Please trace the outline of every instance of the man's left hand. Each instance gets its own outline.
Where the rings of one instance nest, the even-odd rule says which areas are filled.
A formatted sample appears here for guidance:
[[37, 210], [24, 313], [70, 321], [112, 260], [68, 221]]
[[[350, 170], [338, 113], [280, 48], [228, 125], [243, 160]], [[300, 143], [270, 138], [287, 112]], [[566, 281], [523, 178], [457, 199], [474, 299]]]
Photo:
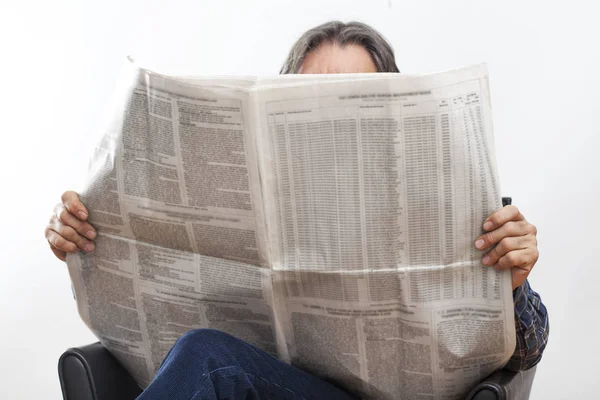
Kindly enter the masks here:
[[487, 232], [476, 240], [475, 245], [478, 250], [486, 250], [495, 245], [497, 245], [482, 256], [482, 263], [487, 266], [493, 266], [498, 270], [512, 269], [512, 284], [513, 290], [520, 286], [526, 279], [539, 257], [537, 245], [537, 231], [535, 226], [526, 221], [524, 217], [515, 205], [508, 205], [494, 212], [484, 221], [483, 228]]

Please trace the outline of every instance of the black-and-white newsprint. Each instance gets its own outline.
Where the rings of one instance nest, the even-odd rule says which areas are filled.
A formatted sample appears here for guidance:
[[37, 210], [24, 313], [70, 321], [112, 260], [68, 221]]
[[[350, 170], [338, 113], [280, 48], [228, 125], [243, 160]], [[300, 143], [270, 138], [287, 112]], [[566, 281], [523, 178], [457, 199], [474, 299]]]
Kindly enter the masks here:
[[314, 374], [330, 379], [368, 399], [455, 399], [508, 360], [516, 345], [510, 272], [482, 266], [480, 253], [473, 246], [485, 217], [502, 205], [495, 159], [487, 69], [481, 65], [429, 75], [374, 74], [287, 76], [272, 78], [207, 78], [163, 76], [128, 64], [118, 88], [111, 120], [90, 162], [90, 176], [81, 195], [99, 232], [95, 253], [70, 255], [68, 263], [81, 317], [103, 344], [118, 358], [143, 388], [149, 383], [169, 348], [185, 331], [203, 327], [225, 331]]

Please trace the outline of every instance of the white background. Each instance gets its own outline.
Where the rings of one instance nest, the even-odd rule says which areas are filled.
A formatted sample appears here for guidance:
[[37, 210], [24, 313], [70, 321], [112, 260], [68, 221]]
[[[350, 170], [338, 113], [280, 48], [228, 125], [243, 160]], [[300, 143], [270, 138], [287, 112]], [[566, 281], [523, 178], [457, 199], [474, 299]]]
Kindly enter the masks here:
[[56, 360], [65, 348], [94, 341], [77, 314], [65, 266], [51, 255], [42, 231], [62, 191], [79, 186], [84, 178], [91, 135], [98, 126], [124, 57], [129, 54], [158, 71], [197, 74], [277, 74], [291, 44], [303, 31], [329, 19], [360, 20], [372, 25], [392, 41], [402, 73], [431, 72], [479, 62], [489, 63], [497, 153], [502, 189], [538, 228], [541, 257], [530, 278], [533, 288], [540, 293], [549, 310], [551, 325], [550, 342], [536, 375], [532, 399], [592, 399], [599, 393], [598, 343], [600, 292], [599, 236], [600, 218], [600, 58], [598, 12], [593, 1], [400, 1], [392, 0], [348, 1], [170, 1], [161, 2], [112, 0], [81, 2], [53, 1], [2, 1], [0, 8], [0, 136], [0, 204], [0, 399], [60, 399]]

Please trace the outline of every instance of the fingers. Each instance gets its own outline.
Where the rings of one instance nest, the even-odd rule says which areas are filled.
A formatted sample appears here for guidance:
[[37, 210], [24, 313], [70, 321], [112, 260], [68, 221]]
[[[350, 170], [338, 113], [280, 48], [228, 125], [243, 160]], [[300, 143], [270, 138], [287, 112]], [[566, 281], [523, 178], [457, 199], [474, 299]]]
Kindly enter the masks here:
[[515, 205], [509, 205], [494, 212], [484, 221], [483, 228], [487, 232], [475, 240], [475, 247], [480, 250], [491, 249], [482, 258], [482, 263], [489, 266], [493, 266], [498, 270], [504, 270], [511, 269], [513, 289], [521, 285], [528, 276], [539, 257], [537, 246], [537, 228], [528, 222]]
[[88, 217], [89, 213], [83, 204], [79, 199], [79, 196], [73, 191], [67, 191], [62, 194], [61, 198], [62, 202], [68, 211], [75, 216], [84, 222]]
[[503, 207], [491, 214], [484, 222], [483, 226], [484, 230], [489, 231], [494, 230], [503, 225], [509, 221], [520, 221], [525, 219], [517, 207], [513, 205], [509, 205], [504, 207]]
[[62, 204], [57, 205], [48, 225], [45, 230], [45, 236], [50, 245], [52, 251], [56, 257], [63, 261], [66, 261], [66, 254], [81, 251], [90, 252], [94, 250], [95, 246], [91, 240], [95, 239], [97, 235], [96, 231], [89, 223], [85, 222], [89, 215], [87, 210], [75, 192], [71, 191], [67, 191], [61, 196]]
[[531, 269], [531, 268], [537, 261], [539, 254], [536, 248], [529, 247], [524, 249], [511, 251], [499, 258], [499, 259], [495, 266], [496, 269], [503, 270], [513, 268]]
[[485, 265], [493, 265], [497, 263], [500, 258], [504, 256], [508, 253], [512, 251], [525, 249], [529, 247], [533, 244], [533, 240], [532, 236], [517, 236], [513, 237], [506, 237], [499, 241], [497, 245], [493, 248], [486, 254], [482, 257], [482, 263]]
[[60, 251], [67, 253], [73, 253], [78, 251], [78, 248], [76, 244], [72, 242], [67, 240], [58, 233], [50, 228], [46, 228], [46, 238], [52, 247]]
[[539, 254], [536, 247], [528, 247], [524, 249], [510, 251], [500, 258], [495, 265], [495, 269], [500, 270], [504, 270], [511, 269], [512, 285], [513, 290], [520, 286], [527, 278], [539, 257]]
[[490, 247], [508, 237], [512, 237], [530, 235], [535, 236], [537, 232], [536, 227], [522, 219], [517, 221], [509, 221], [505, 223], [498, 228], [482, 235], [475, 242], [476, 249], [484, 250]]
[[[74, 215], [66, 206], [62, 204], [58, 204], [55, 209], [55, 216], [63, 225], [68, 226], [72, 228], [80, 235], [86, 237], [91, 240], [95, 239], [96, 235], [95, 229], [88, 223], [83, 221]], [[58, 232], [60, 231], [54, 229]]]
[[[67, 247], [72, 248], [71, 244], [75, 244], [76, 247], [75, 252], [78, 249], [90, 252], [94, 250], [94, 243], [79, 234], [76, 230], [69, 226], [63, 223], [57, 218], [53, 217], [48, 225], [48, 229], [56, 233], [69, 244]], [[68, 252], [73, 252], [66, 249], [55, 246], [61, 250]]]

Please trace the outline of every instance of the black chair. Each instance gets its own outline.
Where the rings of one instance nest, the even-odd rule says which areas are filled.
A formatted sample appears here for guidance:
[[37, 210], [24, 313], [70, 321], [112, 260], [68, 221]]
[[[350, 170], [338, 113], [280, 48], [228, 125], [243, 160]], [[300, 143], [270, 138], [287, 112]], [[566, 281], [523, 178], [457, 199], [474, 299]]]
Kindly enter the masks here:
[[[63, 353], [59, 360], [58, 371], [64, 400], [131, 400], [136, 398], [142, 391], [128, 373], [122, 366], [100, 342], [76, 348], [72, 348]], [[474, 388], [467, 396], [467, 400], [527, 400], [529, 396], [535, 372], [535, 367], [525, 371], [515, 372], [504, 370], [495, 372]]]

